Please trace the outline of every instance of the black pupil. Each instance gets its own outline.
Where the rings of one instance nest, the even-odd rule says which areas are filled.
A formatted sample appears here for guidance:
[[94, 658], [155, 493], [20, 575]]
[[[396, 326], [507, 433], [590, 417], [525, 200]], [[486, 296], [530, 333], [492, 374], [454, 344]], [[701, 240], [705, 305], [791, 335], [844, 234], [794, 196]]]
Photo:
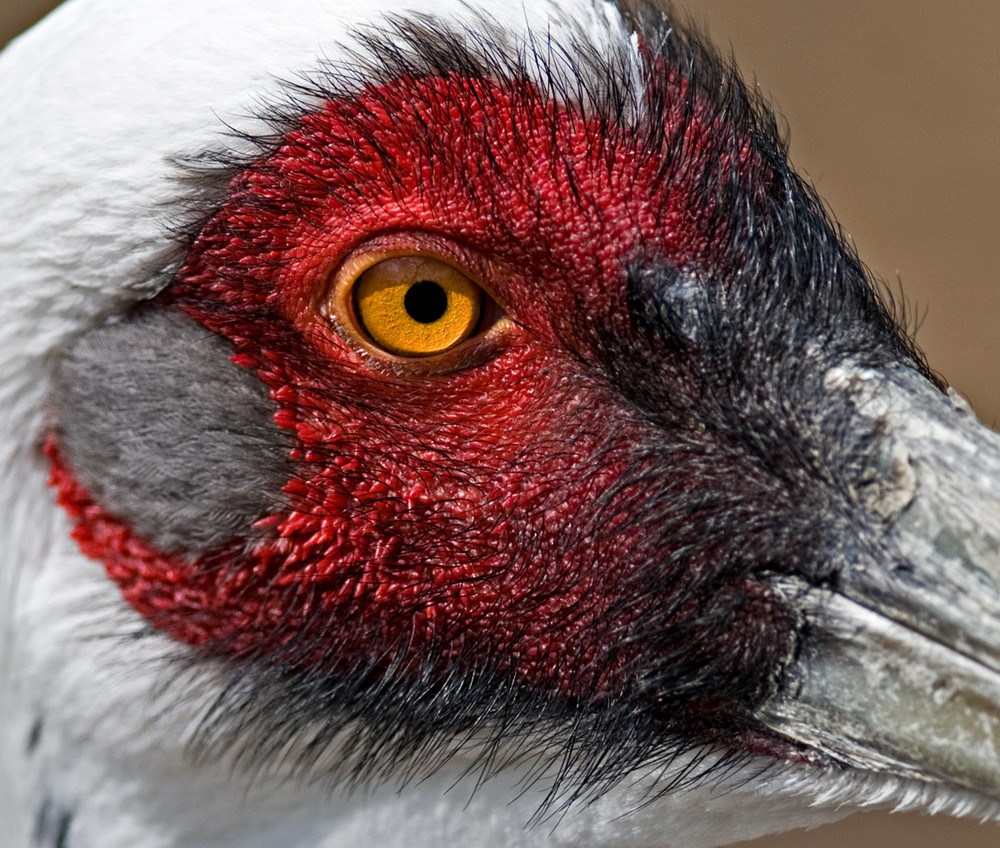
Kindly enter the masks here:
[[441, 318], [446, 312], [448, 303], [447, 292], [437, 283], [430, 280], [425, 280], [414, 283], [407, 291], [404, 298], [404, 305], [408, 314], [413, 320], [425, 324], [433, 323]]

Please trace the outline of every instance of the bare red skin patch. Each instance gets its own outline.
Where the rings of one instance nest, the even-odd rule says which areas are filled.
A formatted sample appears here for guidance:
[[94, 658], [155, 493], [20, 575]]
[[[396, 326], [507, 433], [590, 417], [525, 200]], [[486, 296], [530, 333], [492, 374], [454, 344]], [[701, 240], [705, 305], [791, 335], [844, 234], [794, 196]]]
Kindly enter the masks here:
[[[284, 487], [287, 509], [263, 519], [243, 538], [197, 558], [159, 553], [95, 503], [60, 462], [56, 443], [48, 445], [60, 501], [77, 524], [73, 534], [85, 553], [102, 561], [130, 604], [153, 625], [183, 642], [229, 656], [274, 656], [305, 668], [487, 669], [566, 696], [601, 699], [627, 686], [644, 646], [628, 639], [632, 622], [666, 600], [650, 593], [649, 585], [683, 586], [680, 574], [651, 581], [646, 540], [652, 529], [631, 520], [651, 492], [619, 482], [630, 473], [669, 480], [670, 469], [656, 468], [642, 446], [656, 443], [656, 430], [626, 401], [593, 362], [593, 327], [610, 334], [630, 332], [625, 297], [627, 263], [638, 253], [666, 256], [679, 266], [705, 261], [721, 225], [696, 188], [701, 174], [714, 174], [718, 183], [756, 167], [745, 144], [731, 162], [705, 143], [716, 115], [672, 83], [660, 135], [649, 128], [625, 129], [546, 99], [527, 82], [498, 83], [451, 76], [397, 80], [327, 104], [290, 131], [275, 151], [233, 179], [228, 200], [199, 233], [173, 286], [161, 297], [232, 341], [238, 363], [257, 372], [279, 407], [275, 423], [295, 433], [299, 474]], [[345, 256], [378, 239], [466, 256], [514, 324], [491, 348], [441, 374], [411, 373], [370, 357], [332, 324], [323, 310], [330, 276]], [[673, 168], [663, 152], [678, 144], [685, 150], [683, 171]], [[750, 598], [738, 625], [766, 619]]]

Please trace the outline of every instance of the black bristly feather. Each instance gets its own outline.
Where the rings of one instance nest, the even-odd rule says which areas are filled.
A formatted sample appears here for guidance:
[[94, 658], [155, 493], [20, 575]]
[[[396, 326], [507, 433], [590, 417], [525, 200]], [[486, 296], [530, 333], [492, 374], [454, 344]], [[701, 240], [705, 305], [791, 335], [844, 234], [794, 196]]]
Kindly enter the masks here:
[[[398, 77], [454, 74], [503, 82], [541, 78], [545, 95], [607, 119], [608, 131], [641, 135], [645, 152], [668, 175], [684, 160], [685, 127], [660, 122], [671, 72], [688, 79], [691, 121], [696, 97], [713, 105], [718, 121], [718, 160], [732, 155], [746, 138], [766, 166], [767, 184], [741, 184], [710, 169], [690, 176], [707, 207], [720, 210], [709, 254], [681, 268], [658, 254], [631, 256], [627, 274], [629, 336], [579, 320], [589, 349], [578, 354], [663, 436], [644, 448], [702, 481], [694, 490], [663, 486], [654, 497], [635, 498], [635, 521], [650, 528], [644, 584], [631, 586], [636, 594], [671, 599], [658, 613], [620, 634], [623, 644], [644, 639], [661, 645], [656, 665], [629, 670], [637, 684], [629, 691], [596, 702], [532, 690], [480, 666], [451, 675], [394, 668], [390, 657], [338, 675], [311, 672], [263, 655], [214, 666], [227, 682], [192, 731], [192, 748], [199, 757], [230, 757], [249, 772], [289, 769], [300, 778], [330, 783], [415, 780], [461, 752], [484, 780], [514, 762], [549, 790], [539, 815], [556, 814], [575, 799], [591, 799], [639, 769], [652, 774], [682, 754], [723, 745], [731, 752], [720, 759], [695, 757], [688, 768], [652, 784], [653, 795], [702, 778], [707, 771], [731, 768], [749, 750], [813, 756], [781, 745], [755, 723], [752, 710], [784, 684], [782, 674], [804, 623], [766, 591], [769, 575], [793, 572], [813, 583], [835, 582], [843, 553], [832, 540], [849, 536], [868, 544], [853, 487], [865, 464], [870, 434], [853, 434], [845, 414], [830, 411], [822, 375], [843, 360], [882, 368], [895, 362], [928, 373], [922, 358], [809, 186], [791, 171], [773, 116], [759, 95], [746, 89], [731, 62], [721, 61], [695, 32], [676, 26], [674, 15], [639, 4], [626, 4], [625, 15], [641, 35], [646, 67], [637, 80], [625, 52], [605, 57], [584, 37], [558, 44], [543, 34], [527, 45], [515, 45], [488, 19], [472, 32], [426, 16], [366, 29], [350, 63], [323, 62], [312, 74], [284, 85], [286, 100], [261, 107], [272, 132], [234, 140], [233, 151], [188, 158], [177, 240], [182, 252], [224, 198], [234, 175], [272, 152], [283, 135], [318, 105]], [[761, 627], [778, 638], [715, 649], [752, 601], [768, 613]], [[603, 500], [661, 484], [638, 459], [633, 473]], [[201, 663], [189, 656], [179, 661], [173, 691], [180, 690]], [[674, 540], [667, 560], [658, 546], [668, 532]]]

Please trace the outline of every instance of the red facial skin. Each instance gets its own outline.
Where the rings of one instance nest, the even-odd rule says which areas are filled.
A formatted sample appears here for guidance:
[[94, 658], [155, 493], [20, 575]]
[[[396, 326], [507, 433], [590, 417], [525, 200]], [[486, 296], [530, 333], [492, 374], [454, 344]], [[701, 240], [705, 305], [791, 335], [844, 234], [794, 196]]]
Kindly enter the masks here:
[[[631, 332], [625, 300], [626, 265], [639, 249], [683, 264], [704, 260], [720, 225], [693, 186], [702, 171], [744, 178], [756, 166], [746, 144], [732, 162], [704, 143], [716, 116], [676, 84], [668, 84], [665, 147], [683, 133], [684, 171], [667, 167], [648, 130], [629, 131], [548, 100], [527, 82], [502, 84], [450, 76], [442, 78], [403, 78], [324, 105], [286, 135], [277, 150], [233, 179], [228, 200], [197, 236], [173, 286], [161, 297], [233, 342], [236, 362], [257, 372], [278, 405], [276, 424], [295, 433], [297, 474], [283, 489], [287, 508], [247, 528], [247, 537], [198, 557], [158, 552], [94, 503], [49, 446], [60, 500], [76, 522], [75, 537], [86, 554], [102, 561], [129, 603], [156, 627], [183, 642], [229, 656], [277, 656], [297, 665], [334, 671], [360, 664], [444, 670], [483, 667], [564, 696], [601, 699], [627, 687], [644, 646], [625, 640], [632, 622], [665, 600], [648, 594], [647, 528], [632, 521], [650, 485], [616, 487], [623, 476], [641, 469], [669, 480], [670, 469], [654, 469], [642, 446], [655, 443], [658, 433], [593, 364], [593, 326], [613, 335]], [[378, 353], [329, 313], [330, 281], [344, 260], [373, 249], [434, 253], [469, 269], [510, 318], [439, 359], [406, 362]], [[753, 630], [760, 612], [751, 593], [739, 626]], [[682, 585], [684, 577], [667, 574], [664, 584]]]

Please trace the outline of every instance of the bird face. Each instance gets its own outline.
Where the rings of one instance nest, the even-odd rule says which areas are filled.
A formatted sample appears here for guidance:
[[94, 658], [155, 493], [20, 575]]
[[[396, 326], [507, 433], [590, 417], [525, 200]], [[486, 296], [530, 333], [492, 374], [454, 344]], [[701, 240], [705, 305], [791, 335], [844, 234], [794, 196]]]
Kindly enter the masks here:
[[[248, 153], [193, 164], [196, 209], [155, 292], [78, 331], [56, 358], [44, 436], [52, 481], [81, 553], [100, 563], [153, 635], [169, 639], [224, 680], [217, 707], [194, 735], [208, 754], [240, 745], [261, 760], [288, 758], [299, 776], [316, 777], [318, 750], [344, 752], [320, 774], [383, 779], [403, 762], [468, 754], [483, 773], [539, 755], [550, 780], [539, 804], [599, 795], [641, 774], [654, 797], [676, 787], [675, 757], [696, 749], [723, 751], [723, 766], [750, 757], [908, 779], [978, 803], [997, 794], [994, 691], [997, 582], [990, 574], [996, 499], [961, 468], [963, 451], [998, 457], [994, 436], [980, 432], [943, 391], [811, 191], [790, 169], [769, 113], [697, 39], [632, 11], [633, 51], [595, 57], [579, 42], [515, 53], [485, 18], [477, 37], [441, 22], [390, 22], [364, 33], [351, 72], [333, 64], [295, 87]], [[852, 674], [879, 680], [884, 700], [854, 697]], [[929, 708], [917, 691], [929, 679], [942, 703]], [[679, 779], [705, 780], [713, 770], [694, 768]], [[931, 460], [915, 455], [921, 440], [936, 448]], [[936, 728], [929, 743], [911, 720]]]
[[[710, 425], [692, 387], [697, 327], [669, 327], [646, 306], [678, 289], [712, 286], [723, 270], [707, 266], [733, 226], [711, 188], [761, 180], [760, 207], [781, 178], [754, 146], [749, 124], [710, 142], [717, 106], [666, 74], [649, 79], [667, 108], [652, 126], [625, 126], [559, 103], [527, 81], [413, 73], [330, 99], [288, 131], [268, 154], [232, 175], [226, 202], [202, 225], [172, 285], [127, 323], [100, 329], [72, 355], [59, 381], [56, 433], [49, 444], [61, 493], [85, 553], [104, 561], [129, 601], [158, 628], [207, 652], [277, 664], [291, 673], [351, 687], [374, 710], [383, 688], [427, 680], [429, 706], [447, 712], [455, 726], [489, 717], [479, 701], [501, 684], [534, 709], [638, 714], [656, 735], [696, 714], [731, 736], [729, 717], [771, 691], [794, 642], [795, 619], [755, 572], [764, 566], [750, 549], [770, 528], [745, 531], [725, 516], [763, 497], [768, 483], [736, 445], [697, 435]], [[443, 292], [455, 277], [472, 292], [465, 330], [436, 350], [411, 353], [410, 334], [451, 321], [455, 293], [424, 323], [405, 304], [421, 286]], [[181, 440], [197, 449], [203, 433], [224, 427], [258, 434], [252, 452], [225, 450], [209, 460], [226, 484], [193, 485], [188, 462], [171, 462]], [[106, 455], [105, 443], [128, 444], [180, 396], [192, 419], [167, 435], [157, 427], [130, 458]], [[218, 406], [234, 367], [242, 368], [240, 387], [256, 378], [275, 408]], [[224, 377], [200, 376], [186, 351], [206, 344], [189, 319], [230, 341], [211, 344]], [[166, 469], [155, 512], [133, 493], [151, 465]], [[378, 284], [407, 292], [383, 317], [358, 291]], [[478, 681], [455, 705], [432, 691], [450, 676]], [[155, 396], [137, 413], [132, 387], [152, 383]], [[391, 343], [380, 328], [397, 316], [410, 319]], [[149, 362], [136, 363], [134, 350], [159, 337]], [[164, 381], [162, 363], [183, 372]], [[234, 493], [247, 509], [232, 516]], [[107, 413], [109, 395], [127, 394]]]

